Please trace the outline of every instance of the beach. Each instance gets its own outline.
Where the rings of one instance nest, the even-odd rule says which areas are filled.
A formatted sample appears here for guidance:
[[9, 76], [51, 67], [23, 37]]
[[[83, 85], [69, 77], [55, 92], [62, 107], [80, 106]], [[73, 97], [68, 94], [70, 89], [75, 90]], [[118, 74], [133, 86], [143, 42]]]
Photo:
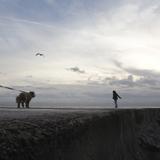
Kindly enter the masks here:
[[118, 160], [122, 159], [139, 160], [149, 160], [153, 155], [155, 160], [159, 158], [159, 126], [159, 109], [122, 109], [118, 110], [110, 109], [44, 109], [22, 109], [0, 108], [0, 159], [5, 160], [48, 160], [52, 159], [57, 160], [86, 160], [101, 159]]

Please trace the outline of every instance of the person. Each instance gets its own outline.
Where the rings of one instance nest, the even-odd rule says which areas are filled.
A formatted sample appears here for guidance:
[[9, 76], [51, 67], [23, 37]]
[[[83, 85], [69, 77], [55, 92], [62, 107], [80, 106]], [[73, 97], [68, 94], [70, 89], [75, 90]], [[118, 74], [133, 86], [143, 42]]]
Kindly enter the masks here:
[[121, 97], [117, 94], [115, 90], [113, 90], [113, 99], [115, 104], [115, 108], [119, 108], [118, 107], [117, 101], [119, 97], [121, 100]]

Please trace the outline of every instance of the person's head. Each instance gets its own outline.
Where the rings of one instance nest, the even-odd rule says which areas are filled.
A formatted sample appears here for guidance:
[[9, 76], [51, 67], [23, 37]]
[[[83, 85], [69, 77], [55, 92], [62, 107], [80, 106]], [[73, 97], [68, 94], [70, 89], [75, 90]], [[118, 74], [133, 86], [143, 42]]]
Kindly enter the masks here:
[[113, 93], [116, 93], [115, 89], [114, 91], [113, 89]]

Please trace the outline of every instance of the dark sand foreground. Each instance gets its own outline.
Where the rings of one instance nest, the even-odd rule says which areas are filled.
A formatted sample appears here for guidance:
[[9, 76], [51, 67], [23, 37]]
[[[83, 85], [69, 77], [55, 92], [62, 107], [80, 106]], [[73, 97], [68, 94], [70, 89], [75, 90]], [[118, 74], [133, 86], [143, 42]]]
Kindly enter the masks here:
[[7, 108], [9, 109], [0, 109], [0, 160], [100, 160], [148, 160], [152, 159], [156, 160], [160, 159], [160, 109], [124, 109], [120, 110], [106, 109], [13, 109]]
[[[86, 121], [92, 119], [92, 117], [103, 116], [108, 114], [108, 110], [86, 109], [47, 109], [43, 108], [39, 109], [35, 108], [27, 109], [1, 108], [0, 111], [0, 159], [9, 160], [13, 159], [17, 160], [21, 160], [44, 159], [44, 160], [51, 159], [59, 159], [59, 156], [64, 153], [63, 149], [64, 146], [68, 147], [73, 139], [77, 135], [74, 135], [75, 129], [82, 125]], [[58, 149], [63, 150], [57, 152], [57, 148]]]

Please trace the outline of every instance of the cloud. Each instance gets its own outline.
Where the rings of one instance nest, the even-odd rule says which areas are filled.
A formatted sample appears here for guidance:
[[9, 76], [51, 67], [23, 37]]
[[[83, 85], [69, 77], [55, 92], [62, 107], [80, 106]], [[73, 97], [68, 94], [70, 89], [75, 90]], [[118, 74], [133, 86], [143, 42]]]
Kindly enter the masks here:
[[[134, 80], [134, 81], [130, 79], [129, 80], [129, 76], [128, 78], [118, 79], [119, 78], [113, 79], [111, 79], [107, 81], [109, 84], [109, 85], [117, 87], [122, 87], [132, 89], [136, 88], [140, 89], [144, 88], [151, 89], [160, 89], [160, 79], [155, 78], [143, 77], [137, 80]], [[131, 76], [133, 77], [132, 74]]]
[[113, 63], [117, 68], [122, 70], [130, 74], [137, 75], [135, 76], [150, 77], [160, 77], [160, 72], [154, 71], [156, 70], [144, 69], [139, 69], [131, 67], [125, 67], [124, 64], [123, 64], [120, 62], [116, 60], [111, 61], [113, 62]]
[[83, 74], [87, 73], [85, 71], [80, 69], [81, 68], [74, 66], [76, 67], [67, 68], [67, 70], [78, 73]]
[[117, 67], [121, 69], [123, 69], [122, 63], [116, 60], [112, 60], [113, 64]]
[[109, 85], [119, 87], [127, 87], [128, 88], [135, 87], [135, 82], [133, 80], [133, 76], [131, 75], [130, 74], [127, 78], [119, 79], [115, 77], [107, 78], [109, 77], [105, 78], [104, 82], [106, 83], [106, 81]]
[[34, 77], [31, 75], [28, 75], [25, 77], [30, 79]]
[[105, 80], [111, 85], [113, 85], [119, 87], [126, 87], [131, 88], [135, 87], [144, 88], [158, 89], [160, 85], [160, 72], [155, 71], [153, 70], [141, 69], [126, 67], [121, 62], [114, 60], [113, 62], [116, 67], [117, 67], [127, 74], [128, 74], [127, 78], [123, 78], [119, 79], [120, 78], [114, 77], [108, 78], [108, 76]]
[[[62, 81], [72, 81], [72, 82], [85, 80], [83, 76], [72, 76], [66, 73], [63, 66], [76, 66], [78, 64], [88, 69], [86, 76], [90, 73], [89, 78], [90, 82], [97, 81], [105, 84], [107, 77], [114, 80], [114, 85], [116, 80], [123, 84], [131, 85], [139, 80], [134, 78], [137, 77], [142, 80], [148, 76], [153, 77], [156, 73], [152, 70], [144, 70], [135, 69], [134, 66], [138, 63], [152, 66], [153, 63], [157, 64], [156, 69], [159, 64], [159, 34], [153, 35], [155, 33], [159, 33], [159, 18], [158, 13], [155, 12], [156, 1], [152, 2], [148, 1], [142, 9], [142, 4], [146, 2], [136, 0], [135, 2], [131, 0], [103, 0], [99, 2], [95, 0], [91, 1], [79, 0], [67, 0], [64, 2], [56, 0], [44, 0], [38, 3], [38, 0], [32, 1], [30, 0], [21, 2], [17, 0], [14, 2], [8, 0], [3, 2], [2, 8], [0, 11], [2, 17], [0, 17], [0, 33], [1, 37], [0, 41], [2, 46], [0, 50], [2, 59], [6, 59], [1, 63], [0, 67], [10, 75], [9, 80], [13, 81], [12, 77], [22, 80], [25, 75], [32, 75], [39, 78], [44, 77], [53, 81], [59, 82]], [[47, 49], [48, 57], [43, 61], [32, 59], [31, 54], [36, 50]], [[114, 72], [103, 74], [97, 73], [98, 76], [92, 76], [96, 73], [92, 66], [96, 66], [107, 68], [107, 72]], [[116, 57], [119, 61], [115, 61], [116, 66], [123, 72], [117, 74], [117, 71], [113, 71], [110, 59]], [[76, 67], [70, 67], [70, 71], [83, 74], [86, 73], [83, 69]], [[127, 79], [129, 75], [133, 76], [133, 81]], [[151, 58], [146, 56], [152, 53]], [[8, 12], [13, 13], [14, 14], [5, 14]], [[143, 61], [138, 62], [141, 57]], [[50, 6], [44, 4], [53, 4]], [[127, 66], [131, 64], [132, 68]], [[5, 9], [7, 5], [9, 9]], [[56, 21], [53, 17], [57, 17]], [[138, 54], [142, 56], [139, 58]], [[116, 50], [121, 52], [115, 52]], [[143, 65], [141, 68], [145, 68]]]

